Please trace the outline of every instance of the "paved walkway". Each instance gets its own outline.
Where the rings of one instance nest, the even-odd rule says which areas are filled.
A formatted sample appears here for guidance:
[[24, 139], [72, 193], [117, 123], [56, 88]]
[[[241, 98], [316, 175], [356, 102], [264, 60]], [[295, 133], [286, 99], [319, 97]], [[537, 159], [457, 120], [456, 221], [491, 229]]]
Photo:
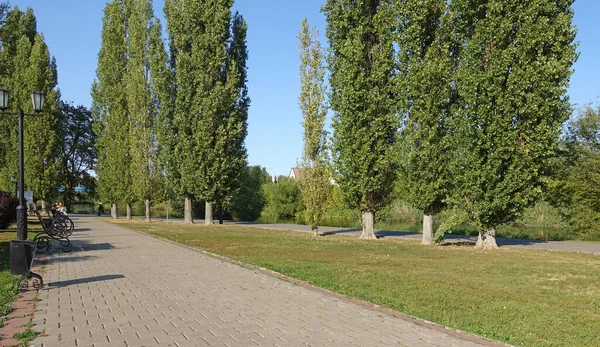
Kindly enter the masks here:
[[50, 257], [44, 276], [45, 288], [41, 290], [34, 320], [34, 329], [45, 334], [33, 341], [33, 346], [177, 346], [478, 346], [479, 344], [373, 310], [343, 299], [266, 275], [262, 272], [245, 268], [184, 247], [100, 221], [91, 217], [79, 217], [76, 221], [77, 228], [72, 238], [75, 250], [68, 254], [55, 249]]

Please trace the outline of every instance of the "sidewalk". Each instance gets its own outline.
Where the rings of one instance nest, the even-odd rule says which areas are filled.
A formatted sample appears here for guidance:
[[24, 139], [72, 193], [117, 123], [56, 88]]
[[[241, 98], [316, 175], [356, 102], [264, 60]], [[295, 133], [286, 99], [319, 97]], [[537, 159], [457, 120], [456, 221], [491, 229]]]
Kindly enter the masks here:
[[73, 237], [74, 251], [68, 254], [57, 250], [50, 256], [44, 276], [45, 286], [40, 292], [32, 328], [45, 334], [33, 341], [33, 346], [178, 346], [464, 346], [495, 345], [478, 338], [449, 331], [452, 335], [446, 333], [439, 327], [416, 324], [306, 286], [301, 286], [209, 256], [197, 251], [100, 221], [92, 217], [78, 217]]

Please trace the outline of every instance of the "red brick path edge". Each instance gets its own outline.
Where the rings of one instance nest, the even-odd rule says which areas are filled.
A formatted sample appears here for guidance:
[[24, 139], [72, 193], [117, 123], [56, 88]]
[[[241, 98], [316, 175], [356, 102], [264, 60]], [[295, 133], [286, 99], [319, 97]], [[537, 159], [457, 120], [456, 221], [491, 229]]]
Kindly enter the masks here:
[[120, 227], [130, 230], [139, 234], [145, 235], [201, 253], [211, 257], [243, 267], [273, 277], [289, 282], [308, 289], [316, 291], [325, 295], [356, 304], [361, 307], [391, 316], [440, 332], [468, 341], [473, 342], [489, 347], [510, 347], [512, 345], [497, 341], [445, 326], [396, 311], [362, 300], [350, 297], [318, 287], [306, 282], [289, 277], [277, 272], [264, 268], [245, 263], [229, 258], [200, 249], [189, 246], [158, 236], [124, 227], [123, 225], [114, 224]]
[[[29, 324], [33, 318], [36, 304], [36, 299], [38, 295], [38, 290], [31, 287], [31, 281], [30, 286], [26, 291], [21, 293], [12, 303], [12, 311], [5, 317], [7, 320], [1, 328], [0, 326], [0, 347], [21, 345], [22, 341], [13, 338], [14, 334], [25, 332], [26, 328], [25, 325]], [[43, 273], [42, 266], [47, 263], [47, 256], [45, 255], [42, 257], [36, 258], [32, 267], [32, 271], [41, 274]]]

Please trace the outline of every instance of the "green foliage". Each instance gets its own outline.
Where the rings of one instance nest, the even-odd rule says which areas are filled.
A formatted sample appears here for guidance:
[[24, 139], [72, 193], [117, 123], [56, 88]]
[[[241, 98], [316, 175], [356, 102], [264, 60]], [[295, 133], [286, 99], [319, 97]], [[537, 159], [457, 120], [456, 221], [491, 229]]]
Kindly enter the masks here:
[[449, 172], [450, 158], [447, 154], [450, 150], [448, 119], [453, 97], [453, 91], [451, 87], [452, 76], [452, 62], [450, 52], [452, 44], [450, 23], [447, 17], [447, 2], [443, 0], [412, 0], [397, 8], [399, 21], [398, 40], [398, 57], [399, 75], [397, 79], [400, 100], [406, 118], [402, 126], [399, 155], [401, 166], [398, 190], [404, 200], [422, 211], [429, 213], [438, 213], [445, 207], [447, 197], [450, 193], [452, 179]]
[[158, 143], [158, 165], [163, 168], [164, 180], [163, 185], [164, 193], [171, 192], [175, 189], [174, 182], [178, 182], [177, 163], [178, 159], [173, 152], [175, 137], [175, 130], [173, 127], [174, 97], [175, 90], [174, 85], [174, 73], [168, 62], [168, 58], [164, 43], [162, 39], [162, 26], [158, 20], [151, 26], [149, 41], [149, 65], [151, 77], [150, 86], [154, 99], [153, 101], [157, 110], [154, 132]]
[[95, 184], [92, 184], [93, 179], [89, 172], [93, 169], [96, 162], [97, 154], [95, 146], [96, 140], [96, 136], [92, 130], [92, 118], [91, 111], [83, 105], [74, 106], [73, 104], [61, 101], [59, 112], [57, 113], [56, 138], [57, 149], [56, 156], [56, 162], [58, 174], [58, 181], [60, 185], [65, 190], [62, 194], [62, 200], [69, 211], [71, 210], [71, 203], [75, 200], [76, 194], [74, 188], [81, 186], [91, 189], [95, 188]]
[[459, 100], [453, 112], [452, 129], [454, 168], [453, 177], [457, 186], [456, 199], [460, 201], [480, 230], [492, 229], [497, 225], [515, 220], [521, 216], [525, 208], [532, 205], [539, 196], [541, 183], [549, 160], [553, 155], [562, 122], [567, 119], [570, 109], [566, 89], [576, 56], [574, 43], [575, 31], [571, 24], [573, 15], [571, 8], [572, 1], [557, 1], [539, 0], [523, 2], [516, 0], [492, 0], [488, 1], [456, 0], [449, 4], [456, 38], [462, 43], [456, 54], [458, 62], [455, 82]]
[[26, 328], [27, 329], [23, 332], [15, 333], [12, 337], [15, 339], [21, 340], [24, 345], [26, 345], [42, 333], [31, 330], [32, 326], [31, 322]]
[[298, 181], [284, 176], [279, 176], [276, 183], [266, 183], [262, 185], [262, 190], [267, 203], [266, 209], [276, 214], [278, 218], [295, 218], [297, 214], [304, 209], [303, 202]]
[[270, 182], [271, 178], [266, 169], [259, 166], [247, 166], [241, 171], [240, 178], [241, 188], [233, 198], [227, 208], [231, 213], [234, 220], [241, 221], [254, 221], [258, 219], [266, 203], [266, 200], [261, 189], [262, 185]]
[[[2, 44], [0, 50], [0, 85], [10, 91], [9, 112], [15, 114], [20, 107], [26, 113], [33, 113], [30, 94], [34, 91], [42, 91], [45, 95], [44, 109], [41, 117], [28, 117], [24, 123], [25, 173], [26, 189], [32, 190], [37, 198], [48, 199], [57, 193], [57, 185], [54, 152], [54, 135], [56, 122], [53, 116], [58, 108], [58, 101], [56, 61], [50, 54], [42, 35], [37, 32], [35, 15], [29, 7], [24, 13], [17, 6], [8, 11], [8, 6], [5, 2], [1, 8], [0, 40]], [[0, 168], [5, 189], [12, 190], [17, 176], [17, 120], [12, 117], [0, 117]]]
[[165, 3], [165, 12], [170, 38], [172, 65], [176, 88], [172, 121], [162, 118], [166, 131], [163, 137], [167, 138], [168, 152], [178, 160], [167, 167], [174, 172], [170, 175], [175, 179], [175, 187], [178, 194], [198, 197], [211, 203], [228, 201], [239, 187], [239, 174], [245, 165], [246, 153], [244, 142], [247, 132], [247, 114], [249, 103], [246, 84], [247, 71], [246, 23], [239, 14], [231, 15], [232, 0], [190, 1], [178, 1], [172, 0]]
[[6, 229], [11, 223], [16, 221], [17, 216], [16, 212], [16, 208], [19, 204], [19, 201], [16, 196], [7, 192], [0, 190], [0, 229]]
[[328, 60], [330, 72], [331, 106], [334, 112], [333, 121], [333, 156], [336, 173], [336, 180], [342, 188], [346, 202], [352, 207], [364, 212], [374, 212], [389, 204], [391, 200], [391, 193], [397, 170], [397, 164], [393, 157], [394, 149], [397, 139], [397, 130], [399, 122], [393, 98], [394, 90], [393, 76], [394, 66], [393, 35], [389, 24], [393, 22], [393, 11], [389, 1], [367, 0], [356, 1], [348, 0], [328, 0], [323, 8], [327, 21], [326, 33], [331, 51]]
[[152, 46], [160, 43], [150, 43], [153, 27], [158, 20], [154, 18], [151, 1], [145, 0], [125, 1], [125, 11], [127, 15], [127, 65], [126, 86], [127, 110], [129, 117], [129, 137], [131, 161], [130, 171], [132, 180], [131, 190], [133, 191], [135, 200], [152, 200], [161, 196], [162, 168], [160, 164], [158, 151], [159, 149], [155, 134], [157, 111], [156, 97], [152, 95], [150, 80], [153, 76], [149, 74], [152, 54]]
[[319, 32], [315, 29], [310, 30], [308, 22], [305, 18], [301, 24], [301, 28], [298, 38], [300, 42], [300, 69], [301, 91], [299, 99], [299, 105], [303, 113], [304, 141], [303, 155], [301, 165], [301, 174], [299, 178], [300, 187], [305, 207], [305, 219], [313, 230], [316, 230], [325, 211], [330, 189], [331, 171], [329, 167], [327, 152], [327, 138], [324, 126], [327, 110], [325, 98], [326, 88], [324, 83], [325, 69], [323, 65], [324, 53], [318, 40]]
[[121, 1], [116, 0], [106, 4], [104, 12], [101, 47], [98, 56], [97, 79], [92, 86], [92, 95], [93, 101], [92, 112], [94, 119], [94, 132], [98, 137], [97, 142], [98, 160], [96, 168], [98, 179], [98, 191], [102, 200], [112, 203], [128, 201], [132, 200], [131, 190], [132, 180], [130, 172], [129, 127], [127, 108], [127, 94], [125, 93], [127, 64], [126, 56], [127, 52], [126, 41], [126, 18]]
[[559, 208], [562, 213], [582, 238], [600, 238], [600, 107], [594, 107], [587, 105], [580, 109], [577, 116], [568, 123], [566, 137], [561, 147], [561, 151], [555, 163], [556, 172], [549, 184], [549, 191], [546, 198], [554, 205]]

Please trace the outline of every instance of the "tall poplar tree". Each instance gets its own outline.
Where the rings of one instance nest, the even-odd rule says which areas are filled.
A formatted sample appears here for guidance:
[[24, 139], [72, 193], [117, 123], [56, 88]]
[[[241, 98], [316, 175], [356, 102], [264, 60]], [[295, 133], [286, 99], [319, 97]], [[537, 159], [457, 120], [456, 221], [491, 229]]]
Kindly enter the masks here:
[[203, 78], [199, 68], [203, 61], [207, 62], [210, 58], [201, 56], [201, 50], [204, 45], [203, 31], [207, 21], [206, 8], [204, 1], [196, 0], [167, 0], [164, 7], [171, 52], [171, 66], [174, 72], [174, 101], [172, 121], [169, 122], [171, 134], [163, 136], [170, 139], [168, 144], [172, 146], [168, 150], [172, 158], [177, 158], [169, 168], [169, 176], [176, 179], [171, 182], [176, 194], [183, 196], [185, 200], [184, 209], [184, 223], [193, 223], [192, 210], [192, 202], [195, 197], [195, 186], [198, 179], [196, 175], [202, 160], [199, 156], [199, 148], [196, 132], [199, 122], [200, 112], [196, 94], [200, 91], [199, 83]]
[[324, 124], [327, 111], [325, 98], [326, 88], [324, 83], [325, 69], [323, 65], [324, 53], [318, 40], [318, 33], [316, 29], [310, 30], [308, 20], [304, 19], [301, 24], [300, 32], [298, 36], [300, 53], [300, 71], [301, 91], [299, 99], [299, 105], [303, 114], [304, 144], [301, 168], [300, 186], [305, 206], [305, 220], [312, 230], [314, 236], [318, 236], [318, 226], [324, 213], [330, 190], [330, 172], [328, 162], [326, 143], [327, 139]]
[[449, 152], [451, 148], [448, 136], [448, 119], [453, 95], [452, 80], [453, 74], [452, 39], [446, 0], [410, 0], [398, 2], [405, 5], [394, 7], [398, 12], [398, 53], [399, 75], [397, 79], [399, 97], [405, 98], [401, 104], [406, 118], [402, 126], [401, 143], [399, 155], [402, 166], [399, 189], [403, 199], [424, 212], [422, 244], [433, 244], [433, 216], [445, 207], [451, 184]]
[[[60, 94], [55, 88], [57, 84], [56, 62], [50, 55], [48, 48], [41, 34], [37, 34], [32, 45], [26, 79], [27, 90], [44, 92], [45, 96], [42, 116], [28, 117], [24, 125], [25, 143], [25, 181], [28, 189], [34, 192], [34, 196], [42, 201], [42, 208], [45, 209], [45, 202], [58, 194], [58, 171], [56, 165], [55, 137], [56, 125], [56, 115], [59, 111], [58, 106]], [[31, 100], [28, 96], [21, 104], [28, 105], [27, 109], [31, 110]]]
[[563, 122], [569, 117], [570, 106], [566, 90], [576, 57], [575, 30], [572, 24], [572, 0], [533, 0], [524, 2], [519, 0], [452, 0], [457, 37], [465, 44], [462, 48], [456, 82], [459, 94], [459, 106], [453, 117], [453, 137], [457, 150], [453, 156], [456, 160], [455, 175], [459, 197], [472, 220], [479, 229], [478, 247], [496, 248], [495, 229], [497, 225], [513, 221], [521, 216], [524, 209], [534, 203], [540, 191], [540, 180], [551, 157]]
[[249, 104], [246, 88], [246, 25], [241, 16], [235, 16], [232, 23], [231, 7], [233, 2], [229, 0], [171, 0], [165, 2], [165, 11], [170, 39], [172, 64], [175, 72], [175, 89], [173, 116], [170, 128], [172, 133], [170, 152], [177, 158], [175, 172], [177, 178], [176, 191], [186, 199], [184, 218], [187, 223], [192, 223], [191, 203], [193, 198], [201, 198], [207, 202], [206, 223], [212, 223], [212, 204], [231, 198], [240, 171], [245, 164], [246, 151], [243, 144], [246, 134], [247, 109]]
[[[32, 109], [30, 93], [34, 91], [42, 91], [46, 97], [43, 113], [38, 117], [28, 117], [24, 124], [25, 174], [26, 190], [32, 190], [35, 197], [42, 200], [42, 207], [45, 207], [45, 201], [57, 193], [57, 174], [54, 162], [54, 135], [56, 122], [53, 116], [57, 109], [59, 93], [56, 88], [57, 82], [56, 61], [50, 54], [42, 35], [38, 33], [35, 15], [29, 7], [24, 13], [16, 6], [6, 14], [0, 29], [0, 86], [9, 90], [9, 111], [15, 114], [19, 106], [27, 113], [33, 113]], [[18, 152], [17, 145], [17, 120], [11, 117], [0, 117], [0, 169], [5, 189], [13, 191], [17, 176], [17, 165]], [[7, 9], [6, 3], [2, 8]]]
[[[223, 67], [224, 72], [220, 80], [216, 83], [217, 88], [222, 88], [220, 95], [222, 102], [214, 111], [214, 116], [209, 112], [204, 113], [207, 117], [201, 118], [204, 122], [200, 129], [205, 133], [204, 151], [205, 161], [200, 172], [201, 181], [199, 194], [206, 202], [205, 224], [212, 224], [213, 215], [212, 206], [216, 204], [222, 205], [229, 202], [240, 188], [240, 175], [246, 164], [247, 151], [244, 144], [247, 133], [247, 120], [250, 101], [247, 88], [247, 63], [248, 53], [246, 39], [247, 25], [240, 13], [235, 13], [233, 17], [229, 17], [231, 30], [228, 34], [225, 65]], [[219, 218], [222, 224], [222, 213]]]
[[374, 228], [375, 212], [389, 204], [398, 166], [393, 155], [397, 139], [398, 119], [394, 97], [394, 64], [393, 31], [394, 15], [390, 1], [384, 0], [328, 0], [323, 8], [327, 21], [327, 36], [331, 50], [329, 58], [331, 95], [331, 107], [334, 111], [333, 128], [333, 151], [337, 180], [342, 188], [346, 202], [361, 211], [363, 224], [361, 239], [375, 239]]
[[98, 177], [98, 190], [101, 197], [111, 202], [111, 214], [113, 218], [117, 218], [117, 202], [122, 202], [126, 200], [125, 195], [130, 191], [131, 181], [130, 174], [128, 109], [125, 90], [126, 82], [126, 19], [123, 7], [122, 1], [117, 0], [107, 3], [104, 11], [101, 48], [98, 57], [97, 78], [92, 87], [93, 106], [92, 110], [95, 122], [94, 128], [98, 137], [97, 141], [98, 159], [96, 170]]
[[174, 79], [174, 72], [170, 63], [165, 45], [162, 39], [162, 26], [157, 20], [151, 28], [149, 41], [150, 49], [149, 60], [150, 76], [150, 86], [152, 93], [153, 102], [157, 110], [154, 126], [154, 131], [158, 148], [158, 164], [162, 171], [162, 188], [164, 194], [166, 189], [172, 191], [176, 189], [179, 179], [177, 161], [173, 150], [177, 135], [176, 130], [173, 125], [174, 101], [175, 92]]
[[150, 0], [127, 0], [125, 4], [125, 10], [128, 15], [127, 22], [127, 58], [126, 93], [129, 121], [129, 137], [131, 161], [130, 167], [132, 182], [131, 188], [135, 198], [145, 201], [145, 213], [147, 222], [151, 222], [151, 201], [160, 194], [161, 169], [158, 159], [158, 145], [156, 141], [155, 130], [157, 111], [157, 105], [154, 100], [150, 83], [151, 76], [150, 61], [151, 50], [150, 43], [150, 35], [156, 20], [153, 16], [152, 6]]

